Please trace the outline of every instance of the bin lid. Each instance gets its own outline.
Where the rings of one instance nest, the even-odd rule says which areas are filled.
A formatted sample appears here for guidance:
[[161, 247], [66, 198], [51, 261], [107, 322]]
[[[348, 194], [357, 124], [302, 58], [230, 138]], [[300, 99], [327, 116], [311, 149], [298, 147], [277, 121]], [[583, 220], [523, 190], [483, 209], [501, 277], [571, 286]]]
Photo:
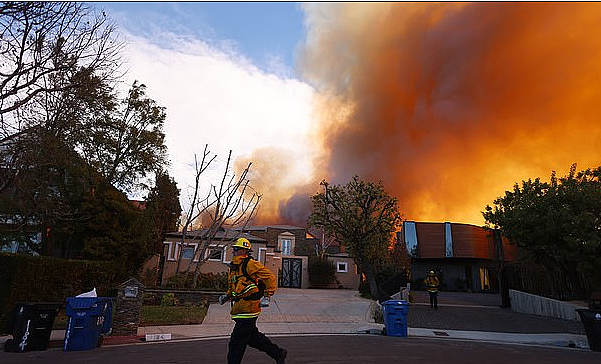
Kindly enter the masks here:
[[408, 305], [408, 302], [404, 300], [388, 300], [382, 303], [384, 305]]
[[100, 301], [95, 297], [71, 297], [67, 298], [67, 305], [71, 307], [71, 308], [80, 309], [86, 309], [93, 308], [97, 307], [97, 306]]

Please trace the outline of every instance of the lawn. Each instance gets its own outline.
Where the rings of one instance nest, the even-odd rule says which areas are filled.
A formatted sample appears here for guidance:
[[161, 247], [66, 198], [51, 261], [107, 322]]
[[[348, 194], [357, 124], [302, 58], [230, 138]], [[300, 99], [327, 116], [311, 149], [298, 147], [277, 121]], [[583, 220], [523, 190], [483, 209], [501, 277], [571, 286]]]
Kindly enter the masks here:
[[[142, 306], [140, 324], [140, 326], [174, 325], [187, 324], [201, 324], [207, 312], [207, 307], [201, 306]], [[54, 322], [53, 329], [58, 330], [64, 330], [67, 324], [68, 318], [65, 314], [64, 310], [61, 310], [56, 318]]]
[[189, 324], [201, 324], [207, 312], [207, 307], [203, 306], [142, 306], [141, 319], [140, 326], [174, 325]]

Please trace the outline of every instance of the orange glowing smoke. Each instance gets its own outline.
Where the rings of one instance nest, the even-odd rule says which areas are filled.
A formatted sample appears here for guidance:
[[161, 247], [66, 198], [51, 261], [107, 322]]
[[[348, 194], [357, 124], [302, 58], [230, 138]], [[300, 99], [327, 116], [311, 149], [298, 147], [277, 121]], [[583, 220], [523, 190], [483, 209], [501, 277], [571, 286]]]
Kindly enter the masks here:
[[516, 182], [530, 178], [548, 178], [553, 169], [564, 175], [573, 162], [581, 169], [601, 165], [601, 4], [592, 3], [346, 3], [306, 5], [308, 36], [301, 62], [306, 79], [316, 87], [321, 99], [316, 110], [322, 130], [323, 168], [317, 168], [314, 191], [321, 179], [344, 184], [355, 174], [365, 179], [382, 180], [389, 193], [398, 197], [404, 218], [425, 221], [447, 221], [483, 224], [482, 210]]
[[265, 196], [256, 223], [264, 224], [285, 223], [304, 226], [311, 207], [308, 197], [318, 191], [321, 179], [344, 185], [355, 174], [365, 179], [382, 180], [389, 193], [399, 198], [403, 216], [410, 220], [463, 222], [480, 225], [484, 223], [480, 211], [520, 180], [539, 177], [547, 180], [552, 170], [564, 175], [574, 162], [582, 169], [601, 165], [601, 3], [483, 3], [366, 3], [304, 4], [307, 17], [307, 42], [300, 59], [305, 78], [317, 89], [315, 113], [319, 127], [317, 143], [323, 154], [315, 163], [314, 181], [306, 185], [283, 180], [292, 161], [280, 150], [258, 150], [248, 159], [254, 161], [251, 182]]
[[312, 187], [313, 183], [306, 184], [305, 180], [299, 180], [293, 167], [297, 162], [293, 154], [288, 151], [278, 148], [261, 148], [254, 151], [251, 155], [237, 159], [234, 168], [238, 173], [252, 161], [252, 165], [248, 177], [253, 189], [262, 195], [257, 217], [250, 223], [256, 225], [279, 224], [290, 224], [304, 227], [309, 213], [312, 207], [309, 197], [317, 191], [318, 185]]

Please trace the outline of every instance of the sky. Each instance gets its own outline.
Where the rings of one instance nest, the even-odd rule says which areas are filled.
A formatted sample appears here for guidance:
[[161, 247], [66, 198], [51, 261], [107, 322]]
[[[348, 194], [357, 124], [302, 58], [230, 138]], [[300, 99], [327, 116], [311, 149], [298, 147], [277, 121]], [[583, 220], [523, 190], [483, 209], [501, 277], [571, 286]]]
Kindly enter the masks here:
[[[126, 78], [128, 83], [138, 80], [146, 85], [148, 95], [167, 108], [166, 141], [171, 162], [170, 170], [182, 192], [182, 204], [187, 203], [194, 176], [193, 162], [195, 154], [201, 157], [206, 143], [211, 152], [218, 156], [204, 181], [217, 181], [226, 161], [228, 152], [232, 150], [234, 160], [252, 161], [254, 174], [272, 174], [265, 165], [277, 163], [279, 171], [271, 177], [278, 179], [276, 189], [287, 190], [300, 183], [307, 183], [307, 172], [312, 169], [313, 150], [311, 142], [313, 88], [296, 75], [295, 63], [297, 50], [304, 40], [304, 15], [300, 5], [293, 3], [244, 3], [109, 2], [93, 4], [117, 23], [121, 39], [125, 41], [124, 58], [128, 71]], [[264, 197], [264, 211], [278, 202], [269, 200], [271, 194], [260, 191]], [[280, 163], [284, 158], [295, 163]]]
[[165, 130], [171, 165], [170, 170], [182, 191], [182, 204], [186, 203], [188, 185], [192, 183], [194, 154], [201, 154], [206, 143], [218, 156], [212, 179], [217, 177], [231, 149], [237, 167], [252, 161], [251, 185], [264, 195], [258, 222], [265, 224], [284, 223], [304, 226], [311, 207], [309, 197], [318, 191], [321, 180], [344, 185], [355, 175], [365, 180], [381, 181], [389, 194], [398, 198], [402, 215], [406, 220], [483, 224], [482, 210], [520, 181], [538, 178], [548, 181], [552, 172], [565, 176], [574, 162], [579, 170], [601, 166], [601, 108], [597, 107], [601, 96], [601, 3], [520, 2], [280, 3], [93, 3], [115, 20], [127, 45], [123, 53], [128, 69], [127, 82], [138, 80], [146, 85], [149, 96], [168, 109]]

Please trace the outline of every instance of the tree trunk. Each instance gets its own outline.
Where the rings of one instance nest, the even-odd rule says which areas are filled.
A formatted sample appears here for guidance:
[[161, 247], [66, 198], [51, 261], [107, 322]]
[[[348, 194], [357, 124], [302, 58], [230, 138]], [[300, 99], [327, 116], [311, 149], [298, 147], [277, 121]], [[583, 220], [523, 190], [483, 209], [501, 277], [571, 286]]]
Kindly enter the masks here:
[[379, 292], [372, 264], [366, 259], [361, 260], [361, 264], [362, 270], [365, 275], [366, 279], [368, 282], [372, 299], [377, 300], [379, 299]]

